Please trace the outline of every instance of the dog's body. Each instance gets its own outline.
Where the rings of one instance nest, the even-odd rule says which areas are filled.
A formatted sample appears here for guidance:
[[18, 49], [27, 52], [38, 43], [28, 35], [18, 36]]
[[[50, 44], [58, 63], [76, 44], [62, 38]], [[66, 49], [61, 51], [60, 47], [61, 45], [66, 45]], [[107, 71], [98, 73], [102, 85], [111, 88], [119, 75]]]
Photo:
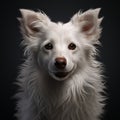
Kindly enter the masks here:
[[21, 29], [24, 39], [23, 44], [26, 45], [25, 53], [27, 54], [27, 59], [23, 65], [22, 65], [20, 74], [17, 82], [20, 87], [20, 91], [16, 95], [19, 101], [17, 107], [18, 111], [16, 115], [19, 120], [99, 120], [100, 116], [103, 112], [104, 102], [104, 96], [100, 93], [104, 93], [104, 86], [102, 77], [101, 72], [102, 70], [101, 65], [97, 60], [96, 62], [95, 56], [97, 53], [95, 46], [95, 44], [99, 44], [98, 40], [101, 32], [100, 24], [103, 19], [98, 19], [99, 9], [89, 10], [83, 13], [79, 13], [75, 14], [69, 22], [65, 24], [52, 22], [46, 15], [41, 13], [22, 9], [21, 12], [23, 17], [19, 19], [21, 23]]

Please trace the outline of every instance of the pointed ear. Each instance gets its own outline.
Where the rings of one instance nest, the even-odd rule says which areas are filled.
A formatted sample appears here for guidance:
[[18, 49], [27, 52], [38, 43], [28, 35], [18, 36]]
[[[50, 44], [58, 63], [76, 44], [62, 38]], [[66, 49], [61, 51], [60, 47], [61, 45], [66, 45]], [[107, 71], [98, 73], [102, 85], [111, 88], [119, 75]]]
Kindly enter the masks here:
[[102, 20], [102, 18], [99, 19], [98, 17], [100, 10], [100, 8], [96, 8], [98, 9], [92, 9], [87, 11], [83, 13], [77, 12], [79, 13], [75, 14], [71, 20], [71, 21], [73, 24], [74, 25], [78, 28], [80, 32], [84, 34], [87, 38], [95, 36], [98, 37], [100, 33], [100, 24]]
[[35, 12], [31, 10], [24, 9], [20, 9], [20, 10], [22, 17], [23, 18], [18, 18], [18, 20], [19, 20], [21, 24], [21, 29], [23, 33], [24, 31], [24, 34], [29, 36], [30, 35], [34, 35], [34, 34], [39, 32], [40, 31], [41, 31], [43, 24], [46, 24], [49, 20], [49, 18], [45, 15], [40, 12]]

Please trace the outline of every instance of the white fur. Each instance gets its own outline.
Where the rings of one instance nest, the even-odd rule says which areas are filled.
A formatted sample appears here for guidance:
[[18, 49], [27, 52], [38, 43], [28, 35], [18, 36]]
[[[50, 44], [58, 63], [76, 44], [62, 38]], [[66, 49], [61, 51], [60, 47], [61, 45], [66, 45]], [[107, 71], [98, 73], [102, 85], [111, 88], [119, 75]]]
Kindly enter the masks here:
[[[21, 31], [24, 39], [22, 44], [25, 45], [25, 54], [27, 58], [21, 67], [20, 76], [19, 74], [17, 83], [20, 88], [16, 96], [18, 98], [17, 107], [17, 111], [16, 115], [19, 120], [99, 120], [103, 112], [104, 102], [105, 99], [103, 95], [104, 91], [104, 82], [102, 76], [102, 66], [100, 62], [96, 61], [96, 55], [98, 54], [95, 45], [100, 43], [98, 40], [100, 36], [101, 30], [100, 25], [102, 18], [99, 19], [98, 16], [100, 9], [91, 9], [83, 13], [79, 12], [73, 16], [69, 22], [64, 24], [62, 23], [55, 23], [50, 20], [46, 14], [40, 12], [36, 12], [29, 10], [21, 9], [22, 18], [19, 18], [21, 25]], [[54, 63], [56, 57], [64, 57], [67, 61], [66, 67], [62, 72], [69, 72], [67, 76], [60, 78], [54, 75], [56, 72], [60, 72], [62, 71], [55, 67]], [[54, 49], [48, 50], [44, 47], [47, 43], [51, 43]], [[73, 50], [68, 49], [68, 45], [73, 42], [77, 47]]]

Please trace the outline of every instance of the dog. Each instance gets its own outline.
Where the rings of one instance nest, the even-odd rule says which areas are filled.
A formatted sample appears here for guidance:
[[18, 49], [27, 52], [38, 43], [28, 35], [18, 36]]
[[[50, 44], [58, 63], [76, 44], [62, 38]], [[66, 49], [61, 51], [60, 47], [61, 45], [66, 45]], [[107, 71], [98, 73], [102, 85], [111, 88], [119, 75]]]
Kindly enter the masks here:
[[96, 46], [101, 44], [99, 40], [102, 29], [100, 25], [102, 21], [103, 17], [99, 18], [100, 7], [95, 9], [90, 9], [84, 12], [78, 12], [71, 18], [69, 22], [65, 23], [60, 22], [56, 23], [51, 21], [49, 17], [44, 13], [40, 11], [36, 12], [32, 10], [24, 9], [20, 9], [21, 14], [21, 18], [18, 18], [20, 22], [20, 27], [23, 38], [22, 44], [25, 49], [24, 51], [26, 58], [24, 62], [21, 66], [20, 72], [17, 79], [17, 85], [20, 87], [15, 96], [17, 100], [16, 110], [17, 108], [16, 116], [18, 120], [100, 120], [103, 113], [104, 113], [105, 99], [104, 91], [105, 87], [103, 76], [103, 67], [102, 63], [97, 60], [98, 50]]

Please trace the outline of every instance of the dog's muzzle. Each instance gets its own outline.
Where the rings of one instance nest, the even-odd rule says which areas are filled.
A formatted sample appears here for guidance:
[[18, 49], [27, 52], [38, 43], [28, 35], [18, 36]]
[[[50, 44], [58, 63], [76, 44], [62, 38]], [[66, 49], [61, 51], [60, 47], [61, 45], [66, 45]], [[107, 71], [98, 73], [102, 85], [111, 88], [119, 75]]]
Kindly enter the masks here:
[[69, 70], [66, 70], [67, 62], [66, 58], [62, 57], [57, 57], [56, 59], [55, 57], [54, 64], [55, 69], [53, 71], [52, 69], [50, 70], [49, 68], [49, 72], [52, 77], [56, 80], [61, 81], [65, 80], [70, 76], [73, 71], [74, 67]]
[[54, 73], [56, 77], [61, 78], [63, 78], [67, 76], [68, 74], [68, 72], [63, 72], [64, 68], [65, 69], [67, 62], [65, 58], [63, 57], [58, 57], [55, 59], [55, 63], [54, 64], [57, 69], [61, 71], [62, 72], [56, 72]]

